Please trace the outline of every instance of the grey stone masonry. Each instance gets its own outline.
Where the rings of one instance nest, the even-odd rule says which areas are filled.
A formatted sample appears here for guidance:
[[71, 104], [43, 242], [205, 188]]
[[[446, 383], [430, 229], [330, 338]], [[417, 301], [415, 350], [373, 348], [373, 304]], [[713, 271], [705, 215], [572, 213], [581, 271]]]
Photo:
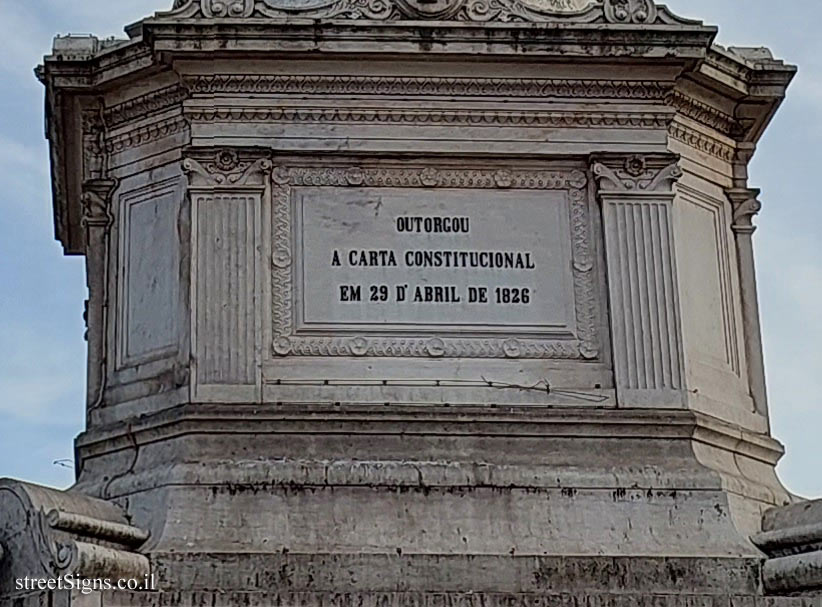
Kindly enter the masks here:
[[[748, 165], [796, 70], [763, 50], [715, 46], [716, 28], [675, 15], [650, 0], [180, 0], [127, 28], [124, 40], [61, 36], [36, 73], [45, 86], [56, 236], [66, 253], [85, 256], [88, 292], [87, 425], [76, 441], [76, 484], [64, 492], [7, 480], [0, 483], [0, 605], [31, 606], [526, 607], [818, 607], [820, 514], [784, 489], [774, 470], [784, 450], [771, 434], [759, 322], [752, 234], [763, 197], [748, 179]], [[150, 589], [96, 592], [20, 589], [17, 580], [26, 577], [152, 580]]]

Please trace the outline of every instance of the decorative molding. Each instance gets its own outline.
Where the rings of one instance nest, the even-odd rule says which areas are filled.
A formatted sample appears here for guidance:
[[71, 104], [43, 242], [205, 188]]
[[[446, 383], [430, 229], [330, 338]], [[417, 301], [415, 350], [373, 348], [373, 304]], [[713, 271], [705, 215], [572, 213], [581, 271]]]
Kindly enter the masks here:
[[479, 127], [484, 126], [513, 126], [575, 128], [605, 127], [610, 128], [667, 128], [672, 116], [666, 112], [645, 112], [637, 113], [615, 112], [557, 111], [483, 111], [428, 109], [424, 110], [323, 107], [319, 108], [285, 108], [281, 107], [263, 108], [225, 108], [203, 107], [186, 110], [186, 117], [191, 122], [230, 122], [237, 121], [275, 123], [295, 123], [299, 122], [320, 123], [347, 123], [418, 124]]
[[730, 137], [742, 131], [742, 125], [731, 115], [723, 112], [705, 103], [695, 99], [679, 91], [673, 91], [666, 100], [667, 104], [675, 109], [682, 115], [703, 125], [713, 129], [722, 134]]
[[106, 168], [106, 155], [107, 151], [105, 143], [106, 134], [106, 127], [103, 116], [102, 106], [96, 105], [81, 112], [83, 154], [83, 179], [103, 179]]
[[752, 188], [731, 188], [725, 191], [728, 197], [731, 202], [733, 211], [733, 219], [732, 230], [738, 234], [752, 234], [756, 231], [757, 227], [753, 222], [754, 217], [761, 211], [762, 205], [758, 198], [760, 190]]
[[268, 175], [273, 166], [271, 160], [267, 158], [259, 158], [255, 160], [241, 160], [238, 151], [226, 149], [216, 152], [212, 159], [200, 162], [192, 158], [185, 158], [182, 164], [183, 169], [188, 175], [190, 187], [239, 186], [264, 186]]
[[672, 185], [682, 176], [682, 172], [677, 163], [673, 163], [660, 168], [656, 166], [650, 166], [645, 156], [633, 155], [626, 158], [621, 165], [611, 167], [599, 162], [593, 162], [592, 171], [599, 183], [600, 191], [635, 193], [645, 193], [670, 192]]
[[727, 162], [733, 162], [735, 155], [734, 147], [729, 144], [716, 139], [687, 126], [682, 123], [677, 121], [672, 121], [668, 128], [668, 133], [670, 137], [695, 149], [701, 152]]
[[188, 91], [182, 86], [175, 84], [131, 99], [105, 109], [104, 118], [110, 128], [115, 128], [131, 121], [148, 117], [172, 108], [182, 103], [189, 95]]
[[677, 17], [665, 8], [657, 5], [651, 0], [303, 0], [295, 1], [279, 0], [176, 0], [171, 11], [161, 15], [166, 18], [239, 19], [285, 19], [292, 17], [319, 19], [340, 19], [386, 21], [415, 20], [465, 21], [603, 23], [643, 25], [691, 25], [700, 23]]
[[337, 75], [246, 75], [217, 74], [191, 77], [185, 83], [192, 94], [222, 94], [229, 93], [263, 95], [267, 94], [350, 95], [396, 95], [406, 97], [419, 96], [512, 97], [621, 99], [661, 101], [667, 98], [673, 86], [656, 81], [636, 81], [518, 78], [426, 77]]
[[107, 153], [112, 154], [120, 153], [130, 149], [140, 147], [187, 131], [189, 127], [187, 120], [180, 115], [173, 118], [161, 120], [151, 124], [140, 127], [131, 131], [108, 138], [105, 143]]
[[[599, 319], [600, 304], [597, 291], [586, 174], [580, 170], [562, 171], [436, 169], [432, 167], [400, 168], [332, 168], [279, 166], [272, 171], [272, 188], [273, 219], [272, 238], [274, 249], [272, 262], [273, 332], [272, 352], [277, 356], [346, 356], [565, 359], [596, 359], [600, 356]], [[548, 339], [417, 336], [384, 337], [363, 335], [348, 337], [301, 336], [296, 333], [294, 323], [293, 294], [294, 286], [293, 253], [292, 188], [298, 186], [441, 188], [471, 188], [490, 189], [505, 188], [563, 190], [569, 192], [573, 274], [577, 329], [575, 339]]]

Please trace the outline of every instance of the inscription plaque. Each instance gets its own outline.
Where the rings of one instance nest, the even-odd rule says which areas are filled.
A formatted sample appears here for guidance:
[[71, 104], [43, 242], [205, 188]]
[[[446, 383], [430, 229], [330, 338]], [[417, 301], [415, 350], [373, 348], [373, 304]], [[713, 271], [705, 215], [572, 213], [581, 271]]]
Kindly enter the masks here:
[[376, 188], [308, 188], [295, 190], [298, 283], [301, 290], [297, 319], [298, 330], [378, 330], [511, 332], [511, 328], [535, 334], [567, 332], [570, 336], [574, 321], [568, 201], [563, 191]]
[[586, 174], [578, 170], [436, 169], [432, 167], [280, 167], [272, 172], [272, 352], [277, 356], [339, 356], [594, 359], [599, 356], [599, 301]]

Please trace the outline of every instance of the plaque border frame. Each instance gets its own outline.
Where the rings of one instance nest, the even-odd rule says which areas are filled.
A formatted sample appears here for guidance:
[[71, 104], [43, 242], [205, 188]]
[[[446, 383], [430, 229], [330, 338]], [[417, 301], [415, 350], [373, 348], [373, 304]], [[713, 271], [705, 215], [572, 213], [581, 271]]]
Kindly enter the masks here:
[[[275, 357], [352, 357], [490, 358], [515, 359], [595, 360], [601, 359], [601, 313], [592, 230], [591, 207], [587, 174], [581, 169], [498, 169], [454, 168], [440, 169], [423, 165], [411, 167], [353, 166], [322, 167], [286, 164], [277, 165], [272, 172], [272, 277], [272, 352]], [[573, 338], [528, 338], [512, 336], [488, 337], [423, 335], [381, 336], [366, 333], [348, 336], [296, 335], [293, 297], [295, 286], [292, 189], [299, 186], [500, 189], [561, 190], [568, 194], [571, 235], [571, 254], [576, 332]]]

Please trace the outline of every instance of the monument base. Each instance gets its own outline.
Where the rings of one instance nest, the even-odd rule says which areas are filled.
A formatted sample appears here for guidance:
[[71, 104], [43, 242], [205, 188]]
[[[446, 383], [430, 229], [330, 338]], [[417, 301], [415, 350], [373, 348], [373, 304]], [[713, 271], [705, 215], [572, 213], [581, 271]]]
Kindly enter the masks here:
[[[92, 429], [77, 440], [82, 472], [77, 487], [65, 493], [17, 484], [35, 496], [21, 514], [17, 499], [0, 503], [0, 513], [8, 520], [47, 517], [58, 501], [70, 515], [89, 518], [87, 510], [108, 504], [110, 522], [69, 528], [71, 541], [108, 547], [118, 537], [121, 565], [131, 554], [148, 562], [157, 588], [176, 592], [114, 593], [102, 605], [332, 605], [337, 606], [476, 605], [735, 605], [731, 599], [753, 606], [763, 595], [763, 553], [749, 538], [761, 530], [764, 512], [793, 500], [780, 485], [772, 469], [782, 450], [778, 443], [761, 435], [741, 433], [712, 418], [685, 410], [507, 409], [428, 407], [318, 407], [314, 410], [258, 405], [248, 408], [202, 404], [187, 405], [140, 418], [137, 423]], [[7, 556], [11, 577], [31, 573], [15, 563], [16, 554], [44, 554], [40, 543], [25, 547], [18, 542]], [[108, 578], [105, 562], [85, 571]], [[55, 564], [45, 575], [58, 576], [70, 570]], [[122, 526], [132, 530], [124, 540], [117, 534]], [[786, 600], [767, 605], [806, 605]], [[9, 543], [12, 530], [7, 529], [0, 542]], [[779, 594], [802, 590], [783, 585]]]

